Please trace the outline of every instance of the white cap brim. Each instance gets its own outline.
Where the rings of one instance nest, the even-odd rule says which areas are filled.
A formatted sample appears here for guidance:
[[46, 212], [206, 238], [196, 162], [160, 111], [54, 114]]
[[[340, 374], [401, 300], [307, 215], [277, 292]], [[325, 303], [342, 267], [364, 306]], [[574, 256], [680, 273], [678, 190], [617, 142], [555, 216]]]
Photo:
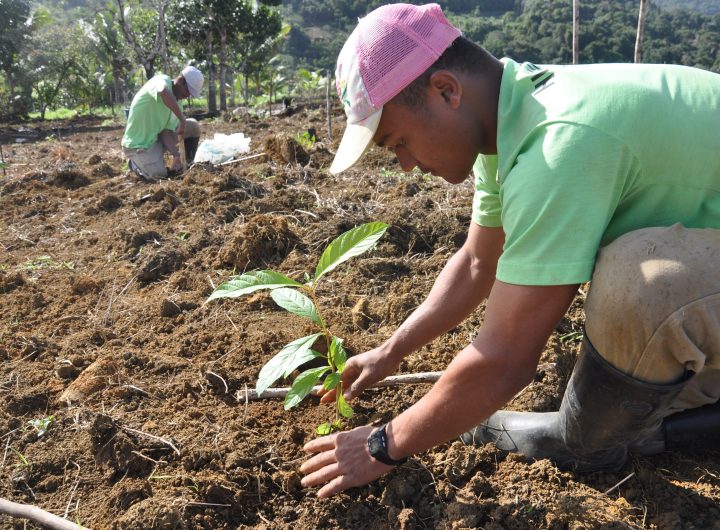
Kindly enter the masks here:
[[335, 156], [330, 168], [330, 173], [335, 174], [342, 172], [349, 168], [357, 162], [367, 150], [371, 143], [377, 129], [382, 113], [382, 108], [360, 122], [347, 125]]

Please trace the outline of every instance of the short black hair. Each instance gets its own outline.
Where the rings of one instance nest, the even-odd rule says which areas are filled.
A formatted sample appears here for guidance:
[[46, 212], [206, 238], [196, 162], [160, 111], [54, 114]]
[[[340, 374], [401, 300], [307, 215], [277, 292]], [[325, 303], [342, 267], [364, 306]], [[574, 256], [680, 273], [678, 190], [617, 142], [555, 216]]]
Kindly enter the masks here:
[[459, 36], [452, 43], [434, 63], [404, 89], [394, 98], [397, 102], [412, 109], [416, 109], [422, 106], [425, 100], [426, 89], [432, 74], [439, 70], [452, 70], [462, 72], [481, 73], [487, 70], [495, 59], [488, 51], [463, 36]]

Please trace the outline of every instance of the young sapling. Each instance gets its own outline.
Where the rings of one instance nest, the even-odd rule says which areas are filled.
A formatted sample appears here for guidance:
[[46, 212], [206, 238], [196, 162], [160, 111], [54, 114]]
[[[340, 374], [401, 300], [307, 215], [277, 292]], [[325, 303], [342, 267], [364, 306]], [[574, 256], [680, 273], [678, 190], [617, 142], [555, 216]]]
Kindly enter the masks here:
[[[322, 385], [327, 391], [335, 389], [335, 421], [322, 424], [317, 429], [318, 434], [327, 434], [342, 427], [342, 417], [350, 418], [354, 412], [343, 397], [341, 377], [347, 358], [342, 339], [332, 334], [318, 306], [317, 291], [318, 283], [323, 276], [344, 262], [373, 248], [389, 226], [381, 222], [371, 222], [356, 227], [340, 235], [327, 246], [320, 257], [313, 278], [305, 272], [305, 283], [301, 283], [275, 271], [267, 270], [251, 271], [231, 278], [217, 287], [207, 301], [222, 298], [235, 298], [263, 289], [270, 289], [273, 300], [285, 310], [308, 319], [318, 328], [317, 332], [295, 340], [283, 347], [260, 371], [256, 385], [258, 396], [280, 378], [287, 377], [300, 366], [314, 359], [324, 358], [328, 365], [307, 369], [298, 375], [285, 399], [285, 410], [295, 407], [311, 392], [314, 385], [324, 378]], [[319, 341], [325, 341], [327, 354], [320, 353], [312, 347]]]

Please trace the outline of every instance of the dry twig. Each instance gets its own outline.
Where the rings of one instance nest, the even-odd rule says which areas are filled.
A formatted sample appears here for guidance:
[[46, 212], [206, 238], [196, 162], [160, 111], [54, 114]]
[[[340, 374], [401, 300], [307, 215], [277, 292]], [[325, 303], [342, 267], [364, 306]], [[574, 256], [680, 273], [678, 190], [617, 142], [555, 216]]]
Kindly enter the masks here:
[[621, 485], [631, 478], [635, 475], [634, 471], [627, 476], [616, 484], [604, 492], [604, 495], [607, 495], [616, 489]]
[[[433, 383], [439, 379], [443, 372], [425, 372], [414, 374], [404, 374], [396, 376], [390, 376], [372, 386], [375, 388], [393, 386], [405, 384]], [[284, 398], [290, 390], [289, 386], [281, 388], [267, 388], [259, 397], [255, 389], [246, 389], [243, 391], [238, 391], [235, 398], [240, 401], [280, 398]], [[313, 387], [311, 394], [316, 396], [323, 389], [322, 385], [318, 385]]]
[[35, 506], [17, 503], [4, 499], [0, 498], [0, 512], [9, 516], [19, 518], [28, 519], [44, 527], [54, 530], [90, 530], [81, 525], [55, 515]]
[[160, 442], [172, 448], [175, 453], [180, 457], [181, 454], [178, 448], [170, 441], [164, 438], [160, 437], [134, 429], [124, 426], [123, 425], [122, 429], [126, 431], [152, 439]]
[[69, 461], [77, 467], [77, 473], [74, 484], [71, 488], [69, 497], [67, 505], [65, 510], [64, 517], [67, 517], [70, 512], [70, 507], [72, 503], [73, 498], [79, 484], [80, 478], [80, 473], [81, 469], [79, 465], [73, 461]]

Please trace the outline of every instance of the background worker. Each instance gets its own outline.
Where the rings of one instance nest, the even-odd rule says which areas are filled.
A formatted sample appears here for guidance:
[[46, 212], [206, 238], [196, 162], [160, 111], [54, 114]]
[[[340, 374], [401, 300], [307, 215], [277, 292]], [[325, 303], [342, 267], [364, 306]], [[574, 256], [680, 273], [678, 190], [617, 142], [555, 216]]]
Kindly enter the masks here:
[[[456, 326], [487, 298], [484, 320], [476, 338], [458, 354], [428, 394], [383, 427], [366, 426], [315, 439], [304, 446], [313, 456], [301, 466], [303, 486], [320, 486], [321, 498], [376, 479], [410, 456], [461, 435], [465, 443], [495, 442], [502, 449], [521, 452], [531, 459], [549, 458], [559, 466], [582, 471], [620, 468], [631, 451], [648, 454], [674, 447], [673, 443], [716, 445], [720, 430], [720, 144], [720, 75], [691, 68], [659, 65], [540, 66], [496, 58], [464, 38], [450, 25], [436, 4], [421, 6], [397, 4], [379, 8], [361, 20], [339, 55], [336, 79], [349, 122], [330, 171], [339, 172], [357, 162], [372, 141], [393, 151], [405, 172], [417, 167], [457, 184], [476, 174], [472, 221], [465, 244], [447, 263], [425, 300], [382, 346], [349, 359], [341, 379], [347, 400], [397, 370], [402, 358]], [[586, 327], [582, 350], [557, 413], [496, 412], [534, 378], [541, 351], [582, 284], [593, 278], [585, 307]]]
[[173, 158], [171, 170], [178, 171], [182, 169], [183, 165], [177, 140], [183, 140], [187, 162], [192, 162], [198, 144], [200, 129], [198, 122], [192, 118], [188, 119], [184, 115], [179, 101], [191, 97], [199, 97], [204, 81], [203, 74], [194, 66], [186, 66], [175, 80], [164, 74], [158, 74], [143, 85], [132, 101], [122, 143], [123, 151], [129, 159], [129, 168], [143, 178], [163, 178], [167, 176], [167, 170], [164, 159], [165, 152], [169, 152]]

